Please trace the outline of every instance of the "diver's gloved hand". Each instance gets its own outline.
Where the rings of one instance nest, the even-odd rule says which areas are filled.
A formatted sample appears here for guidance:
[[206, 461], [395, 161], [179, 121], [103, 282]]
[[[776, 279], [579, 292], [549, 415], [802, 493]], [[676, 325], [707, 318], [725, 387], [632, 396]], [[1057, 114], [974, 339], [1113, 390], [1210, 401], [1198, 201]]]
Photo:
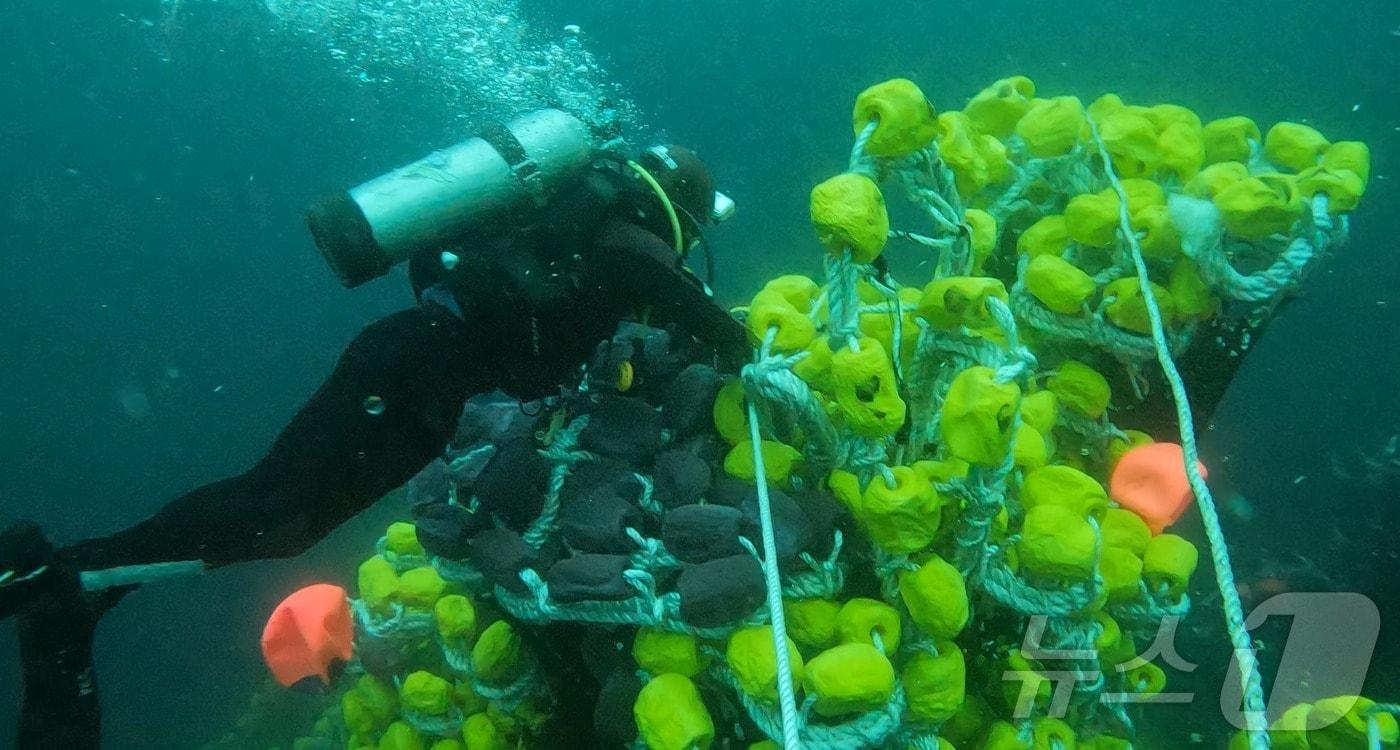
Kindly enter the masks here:
[[21, 612], [47, 594], [70, 594], [77, 596], [80, 592], [80, 582], [76, 572], [56, 560], [53, 546], [36, 524], [27, 521], [13, 524], [0, 532], [0, 620]]

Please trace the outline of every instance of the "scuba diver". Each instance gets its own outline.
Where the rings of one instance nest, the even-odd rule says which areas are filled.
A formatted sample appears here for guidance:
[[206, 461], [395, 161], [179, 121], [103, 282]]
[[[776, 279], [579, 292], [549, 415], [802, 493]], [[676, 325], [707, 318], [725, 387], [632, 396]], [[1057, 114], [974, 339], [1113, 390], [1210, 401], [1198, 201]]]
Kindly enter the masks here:
[[124, 532], [55, 549], [35, 524], [17, 523], [0, 534], [0, 619], [16, 616], [26, 678], [19, 748], [97, 748], [99, 741], [98, 704], [91, 664], [92, 636], [98, 621], [133, 585], [85, 593], [82, 572], [183, 561], [210, 568], [246, 561], [295, 556], [405, 482], [445, 451], [469, 396], [499, 390], [523, 402], [555, 395], [575, 382], [595, 347], [612, 336], [620, 321], [641, 314], [653, 325], [673, 325], [699, 342], [719, 366], [735, 366], [749, 354], [747, 332], [683, 265], [687, 250], [700, 243], [702, 226], [727, 218], [734, 204], [715, 190], [707, 169], [692, 152], [677, 146], [654, 146], [634, 161], [595, 146], [584, 124], [557, 109], [536, 111], [311, 207], [307, 221], [324, 256], [347, 287], [364, 283], [406, 260], [418, 305], [369, 325], [348, 345], [330, 376], [280, 434], [267, 454], [245, 473], [195, 489]]

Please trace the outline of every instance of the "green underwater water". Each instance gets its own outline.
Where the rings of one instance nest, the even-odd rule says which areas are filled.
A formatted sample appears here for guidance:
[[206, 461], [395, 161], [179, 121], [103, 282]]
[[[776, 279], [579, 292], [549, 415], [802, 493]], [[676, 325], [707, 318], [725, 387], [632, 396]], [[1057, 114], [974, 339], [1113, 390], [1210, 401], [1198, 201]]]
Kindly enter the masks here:
[[[402, 273], [350, 293], [340, 288], [313, 249], [299, 214], [308, 200], [458, 139], [499, 105], [450, 88], [452, 69], [400, 70], [390, 82], [359, 81], [321, 39], [290, 32], [255, 1], [114, 2], [73, 6], [20, 0], [0, 6], [0, 138], [5, 187], [0, 216], [0, 519], [33, 516], [62, 541], [110, 532], [144, 517], [180, 491], [242, 469], [258, 455], [362, 325], [412, 302]], [[818, 272], [820, 253], [806, 218], [809, 188], [846, 165], [852, 97], [871, 83], [898, 75], [914, 79], [939, 109], [953, 109], [997, 77], [1026, 73], [1047, 93], [1183, 104], [1210, 118], [1242, 112], [1263, 123], [1292, 118], [1373, 148], [1373, 178], [1348, 245], [1315, 276], [1254, 352], [1202, 442], [1215, 484], [1246, 497], [1253, 511], [1224, 519], [1242, 576], [1359, 591], [1378, 603], [1383, 629], [1366, 693], [1400, 699], [1400, 588], [1394, 584], [1397, 478], [1371, 484], [1333, 472], [1334, 459], [1350, 466], [1400, 431], [1400, 273], [1396, 184], [1400, 150], [1400, 7], [1393, 4], [1038, 2], [925, 3], [705, 2], [523, 0], [514, 21], [553, 34], [574, 23], [611, 83], [636, 108], [631, 133], [689, 144], [708, 160], [723, 190], [739, 201], [739, 216], [715, 233], [722, 299], [738, 303], [779, 272]], [[349, 581], [368, 544], [401, 509], [388, 502], [347, 525], [302, 559], [242, 566], [194, 580], [161, 584], [132, 596], [106, 619], [98, 644], [108, 748], [197, 748], [235, 726], [264, 679], [255, 641], [266, 614], [287, 590], [315, 580]], [[1187, 747], [1192, 733], [1218, 739], [1224, 728], [1212, 700], [1195, 706], [1150, 708], [1142, 724], [1148, 747]], [[1218, 686], [1227, 648], [1205, 575], [1197, 575], [1200, 598], [1183, 649], [1203, 666], [1189, 681]], [[0, 707], [18, 703], [13, 646], [0, 647]], [[12, 736], [13, 710], [0, 710], [0, 739]], [[6, 622], [0, 642], [15, 642]]]

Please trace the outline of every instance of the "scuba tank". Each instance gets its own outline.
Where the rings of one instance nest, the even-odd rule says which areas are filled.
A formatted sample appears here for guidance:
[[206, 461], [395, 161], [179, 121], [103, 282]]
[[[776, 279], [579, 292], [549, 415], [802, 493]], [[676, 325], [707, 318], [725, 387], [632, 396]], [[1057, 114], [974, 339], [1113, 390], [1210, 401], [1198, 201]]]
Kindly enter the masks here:
[[588, 128], [575, 117], [556, 109], [541, 109], [521, 116], [505, 124], [487, 127], [478, 135], [345, 191], [323, 199], [309, 207], [306, 219], [319, 250], [345, 286], [354, 287], [378, 277], [423, 249], [438, 249], [457, 240], [473, 227], [501, 216], [529, 201], [541, 206], [562, 185], [590, 163], [594, 149]]

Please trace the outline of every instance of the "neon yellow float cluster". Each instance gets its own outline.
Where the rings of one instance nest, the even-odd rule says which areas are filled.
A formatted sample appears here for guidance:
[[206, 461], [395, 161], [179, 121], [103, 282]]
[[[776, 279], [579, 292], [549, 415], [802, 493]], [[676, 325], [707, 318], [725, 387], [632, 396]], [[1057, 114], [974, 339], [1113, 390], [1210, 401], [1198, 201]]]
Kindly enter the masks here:
[[[1308, 262], [1346, 238], [1348, 217], [1365, 191], [1370, 159], [1364, 143], [1330, 141], [1306, 125], [1279, 123], [1266, 132], [1239, 115], [1207, 122], [1182, 105], [1132, 105], [1109, 93], [1087, 105], [1074, 96], [1039, 97], [1029, 77], [998, 81], [973, 97], [962, 111], [936, 112], [910, 80], [887, 81], [859, 94], [852, 114], [855, 143], [849, 169], [811, 190], [811, 223], [827, 254], [825, 280], [779, 276], [753, 298], [747, 318], [760, 358], [744, 372], [745, 390], [781, 435], [799, 436], [805, 463], [785, 481], [823, 483], [852, 512], [872, 556], [887, 617], [860, 622], [882, 637], [870, 644], [839, 624], [857, 599], [798, 599], [787, 603], [788, 633], [798, 647], [810, 709], [802, 735], [805, 747], [1122, 748], [1134, 740], [1132, 716], [1105, 695], [1153, 695], [1167, 688], [1164, 666], [1138, 657], [1165, 618], [1184, 615], [1199, 551], [1183, 536], [1152, 532], [1142, 518], [1110, 500], [1106, 479], [1122, 453], [1154, 437], [1110, 422], [1111, 409], [1142, 399], [1133, 387], [1154, 358], [1148, 307], [1122, 232], [1122, 207], [1094, 143], [1095, 126], [1126, 197], [1126, 211], [1174, 348], [1184, 350], [1228, 304], [1267, 305], [1295, 286]], [[845, 703], [811, 691], [824, 660], [866, 658], [846, 673], [879, 675], [862, 700]], [[928, 219], [929, 230], [890, 229], [885, 190], [897, 186]], [[886, 253], [910, 254], [933, 273], [908, 287], [887, 272]], [[1002, 634], [978, 630], [979, 659], [965, 658], [961, 637], [976, 626], [969, 614], [1018, 627]], [[1052, 712], [1053, 674], [1097, 675]], [[842, 722], [860, 723], [883, 711], [900, 718], [849, 746]], [[1038, 651], [1096, 655], [1048, 662], [1021, 650], [1031, 621], [1041, 622]], [[854, 705], [855, 717], [821, 710], [830, 705]], [[1172, 424], [1139, 425], [1169, 439]], [[985, 658], [988, 639], [996, 643], [997, 658]]]

